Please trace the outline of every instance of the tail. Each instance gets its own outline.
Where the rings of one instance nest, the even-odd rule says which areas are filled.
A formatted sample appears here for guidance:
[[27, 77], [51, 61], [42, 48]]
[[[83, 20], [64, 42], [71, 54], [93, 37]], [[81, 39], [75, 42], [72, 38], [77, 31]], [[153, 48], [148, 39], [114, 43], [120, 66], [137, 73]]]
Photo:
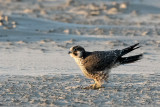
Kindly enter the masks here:
[[136, 55], [127, 57], [121, 57], [119, 60], [120, 64], [125, 64], [132, 63], [136, 61], [141, 59], [143, 56], [143, 54], [138, 54], [140, 55]]
[[134, 45], [133, 45], [122, 50], [121, 55], [122, 56], [136, 49], [140, 48], [140, 46], [137, 46], [140, 44], [138, 43]]

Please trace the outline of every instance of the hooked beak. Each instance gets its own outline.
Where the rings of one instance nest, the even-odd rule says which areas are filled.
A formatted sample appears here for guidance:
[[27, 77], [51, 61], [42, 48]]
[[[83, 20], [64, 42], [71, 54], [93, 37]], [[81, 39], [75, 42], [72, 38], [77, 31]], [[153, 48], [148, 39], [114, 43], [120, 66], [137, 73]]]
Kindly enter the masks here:
[[73, 52], [69, 51], [68, 54], [72, 53]]

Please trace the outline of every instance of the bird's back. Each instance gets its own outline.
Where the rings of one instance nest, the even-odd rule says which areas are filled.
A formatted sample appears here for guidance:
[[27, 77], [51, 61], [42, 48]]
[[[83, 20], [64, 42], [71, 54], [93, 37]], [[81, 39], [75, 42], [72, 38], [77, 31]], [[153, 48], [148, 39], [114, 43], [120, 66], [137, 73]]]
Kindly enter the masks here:
[[95, 73], [93, 72], [102, 71], [106, 69], [106, 68], [108, 69], [112, 68], [112, 67], [116, 62], [116, 61], [120, 54], [120, 50], [114, 50], [112, 51], [98, 51], [90, 52], [86, 52], [86, 56], [83, 61], [83, 64], [87, 71], [90, 72]]

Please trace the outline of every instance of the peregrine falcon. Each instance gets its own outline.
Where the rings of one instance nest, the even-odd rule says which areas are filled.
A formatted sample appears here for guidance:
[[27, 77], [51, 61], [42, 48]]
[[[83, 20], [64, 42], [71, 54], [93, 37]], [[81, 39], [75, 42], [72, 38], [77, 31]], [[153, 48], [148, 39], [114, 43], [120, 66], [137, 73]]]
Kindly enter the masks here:
[[128, 53], [140, 47], [139, 44], [139, 43], [136, 44], [121, 50], [102, 51], [98, 51], [90, 52], [86, 51], [83, 47], [79, 46], [75, 46], [71, 47], [69, 52], [67, 53], [72, 57], [73, 57], [86, 77], [91, 78], [89, 79], [94, 79], [95, 83], [88, 87], [85, 88], [89, 89], [87, 88], [95, 89], [102, 88], [103, 83], [108, 79], [111, 68], [113, 68], [123, 64], [133, 63], [134, 62], [141, 59], [143, 55], [144, 54], [133, 55], [135, 56], [123, 57], [123, 56]]

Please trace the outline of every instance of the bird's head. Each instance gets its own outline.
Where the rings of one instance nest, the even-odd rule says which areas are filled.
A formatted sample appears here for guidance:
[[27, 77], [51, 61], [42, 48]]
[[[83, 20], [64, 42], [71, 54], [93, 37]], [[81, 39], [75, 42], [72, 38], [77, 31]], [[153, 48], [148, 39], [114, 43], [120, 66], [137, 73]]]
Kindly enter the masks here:
[[84, 58], [85, 50], [83, 47], [79, 46], [75, 46], [71, 47], [69, 52], [67, 53], [70, 54], [71, 57], [76, 58]]

